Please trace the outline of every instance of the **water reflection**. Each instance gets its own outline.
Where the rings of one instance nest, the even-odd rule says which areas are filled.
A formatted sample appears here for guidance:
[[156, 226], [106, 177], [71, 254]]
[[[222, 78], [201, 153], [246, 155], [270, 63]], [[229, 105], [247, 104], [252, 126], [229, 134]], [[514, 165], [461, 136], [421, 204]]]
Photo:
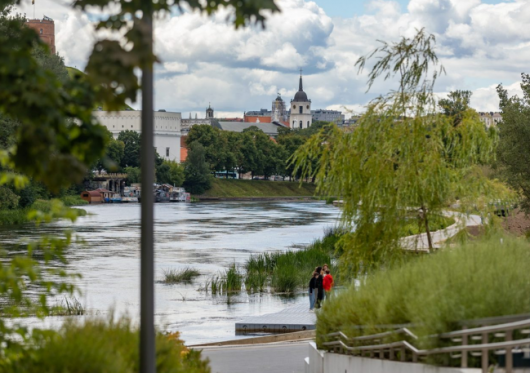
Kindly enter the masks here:
[[[158, 326], [171, 330], [180, 330], [184, 339], [189, 343], [197, 343], [234, 338], [234, 323], [238, 318], [278, 311], [290, 304], [306, 300], [301, 297], [285, 297], [268, 294], [249, 295], [245, 293], [228, 298], [206, 294], [198, 289], [210, 276], [219, 272], [233, 262], [241, 266], [251, 254], [271, 250], [278, 250], [309, 243], [316, 238], [321, 237], [325, 228], [334, 225], [338, 214], [338, 210], [321, 202], [218, 202], [214, 203], [174, 204], [157, 204], [155, 208], [156, 278], [162, 280], [164, 269], [190, 266], [198, 269], [202, 275], [191, 285], [174, 285], [156, 284], [156, 314]], [[136, 319], [139, 305], [139, 226], [140, 209], [138, 204], [86, 206], [89, 216], [80, 219], [74, 224], [61, 221], [30, 229], [20, 227], [0, 230], [0, 241], [4, 247], [14, 249], [12, 244], [23, 239], [31, 239], [43, 234], [56, 234], [65, 228], [72, 229], [85, 240], [86, 246], [73, 245], [68, 251], [69, 270], [77, 272], [83, 276], [79, 283], [84, 295], [81, 300], [91, 314], [104, 314], [112, 307], [119, 313], [127, 313]], [[47, 324], [61, 323], [62, 318], [48, 318]]]

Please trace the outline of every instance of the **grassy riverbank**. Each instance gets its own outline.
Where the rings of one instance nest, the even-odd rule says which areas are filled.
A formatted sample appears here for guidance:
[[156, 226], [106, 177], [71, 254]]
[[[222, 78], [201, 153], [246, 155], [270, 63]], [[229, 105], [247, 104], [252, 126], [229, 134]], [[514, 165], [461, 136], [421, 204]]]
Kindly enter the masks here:
[[[0, 225], [6, 226], [11, 225], [15, 225], [27, 223], [32, 221], [29, 216], [31, 211], [37, 210], [43, 213], [48, 214], [52, 212], [52, 200], [37, 200], [32, 206], [28, 208], [9, 210], [0, 210]], [[86, 202], [76, 197], [64, 197], [60, 200], [66, 208], [68, 213], [77, 216], [86, 216], [86, 211], [82, 209], [68, 207], [71, 206], [75, 206], [87, 204]]]
[[[530, 262], [530, 245], [527, 240], [498, 236], [493, 236], [442, 250], [433, 254], [417, 257], [398, 267], [382, 269], [366, 277], [364, 281], [337, 295], [324, 304], [322, 311], [318, 314], [317, 334], [321, 343], [325, 334], [340, 330], [349, 336], [376, 333], [383, 330], [376, 325], [401, 324], [413, 323], [418, 326], [413, 331], [422, 337], [456, 329], [457, 321], [499, 316], [530, 313], [530, 299], [527, 295], [530, 291], [530, 283], [527, 279]], [[365, 329], [359, 329], [358, 325], [369, 326]], [[433, 341], [435, 339], [427, 339], [417, 343]]]
[[201, 197], [216, 198], [232, 198], [255, 197], [312, 197], [315, 193], [316, 185], [309, 183], [305, 183], [301, 184], [297, 182], [279, 181], [255, 180], [241, 180], [223, 179], [215, 178], [212, 183], [212, 188], [202, 195], [196, 196], [200, 199]]

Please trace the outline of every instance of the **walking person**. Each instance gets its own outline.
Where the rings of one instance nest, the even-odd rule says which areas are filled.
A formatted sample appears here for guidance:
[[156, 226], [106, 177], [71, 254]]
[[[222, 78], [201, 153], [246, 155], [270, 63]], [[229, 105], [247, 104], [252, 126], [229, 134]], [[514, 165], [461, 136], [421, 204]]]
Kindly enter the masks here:
[[324, 298], [327, 299], [328, 299], [329, 296], [332, 288], [334, 284], [334, 281], [332, 276], [330, 273], [329, 269], [325, 271], [327, 273], [326, 274], [323, 280]]
[[316, 280], [317, 282], [318, 275], [315, 271], [314, 273], [313, 271], [311, 279], [309, 283], [309, 293], [310, 311], [313, 311], [315, 304], [316, 298], [318, 291], [317, 285]]
[[317, 267], [316, 272], [318, 275], [318, 277], [316, 277], [316, 283], [318, 291], [316, 301], [316, 306], [315, 304], [316, 309], [321, 307], [321, 303], [324, 297], [323, 280], [323, 272], [322, 267]]

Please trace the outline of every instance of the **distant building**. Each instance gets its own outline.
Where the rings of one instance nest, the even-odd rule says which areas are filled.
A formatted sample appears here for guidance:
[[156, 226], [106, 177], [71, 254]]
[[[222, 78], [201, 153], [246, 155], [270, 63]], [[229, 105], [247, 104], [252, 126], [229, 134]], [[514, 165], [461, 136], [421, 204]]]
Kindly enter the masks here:
[[290, 127], [294, 129], [299, 129], [308, 128], [312, 125], [311, 103], [303, 89], [302, 75], [300, 75], [299, 82], [299, 91], [295, 95], [293, 100], [291, 100], [290, 115], [289, 121]]
[[248, 111], [244, 113], [244, 122], [253, 123], [272, 123], [272, 111], [271, 111], [267, 109], [262, 109], [259, 111]]
[[44, 16], [42, 20], [36, 19], [30, 19], [26, 20], [26, 25], [31, 28], [35, 30], [39, 35], [42, 41], [46, 43], [50, 48], [52, 54], [56, 54], [55, 39], [55, 27], [53, 19], [48, 17]]
[[332, 122], [339, 123], [345, 120], [345, 116], [339, 111], [333, 110], [320, 109], [316, 110], [311, 110], [312, 118], [313, 122], [318, 121]]
[[282, 124], [268, 123], [260, 123], [256, 124], [255, 122], [236, 122], [218, 121], [214, 121], [212, 125], [224, 131], [238, 132], [242, 132], [244, 130], [253, 126], [257, 127], [263, 131], [266, 134], [273, 138], [277, 137], [279, 128], [284, 128], [288, 127]]
[[486, 126], [488, 128], [492, 126], [496, 126], [501, 120], [502, 122], [502, 117], [500, 113], [498, 112], [479, 112], [480, 119]]
[[193, 125], [199, 125], [204, 124], [211, 125], [212, 121], [214, 118], [214, 110], [210, 105], [206, 110], [204, 118], [198, 118], [197, 114], [195, 114], [195, 118], [192, 118], [192, 114], [189, 115], [189, 119], [182, 119], [181, 127], [182, 135], [185, 137]]
[[[165, 159], [180, 162], [181, 160], [181, 154], [180, 150], [181, 144], [180, 140], [181, 136], [181, 113], [175, 113], [159, 110], [154, 113], [154, 146], [159, 156]], [[95, 118], [113, 134], [114, 138], [118, 137], [119, 133], [126, 130], [130, 130], [141, 133], [141, 111], [132, 111], [134, 110], [113, 112], [103, 111], [93, 111]]]

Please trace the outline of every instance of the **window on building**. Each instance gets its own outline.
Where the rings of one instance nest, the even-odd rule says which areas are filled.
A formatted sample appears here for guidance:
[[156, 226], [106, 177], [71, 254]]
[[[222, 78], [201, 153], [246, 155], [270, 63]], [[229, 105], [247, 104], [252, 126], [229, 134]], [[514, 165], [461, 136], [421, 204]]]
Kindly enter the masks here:
[[40, 34], [43, 34], [43, 29], [40, 29]]
[[166, 147], [166, 157], [169, 157], [170, 152], [170, 148], [168, 147]]
[[295, 127], [296, 123], [297, 122], [293, 120], [293, 129]]
[[300, 129], [303, 128], [303, 122], [301, 121], [300, 120], [299, 125]]
[[293, 108], [296, 109], [296, 105], [293, 105]]
[[309, 105], [305, 106], [308, 108], [306, 109], [309, 109]]
[[307, 121], [307, 127], [310, 127], [310, 121]]
[[303, 112], [303, 106], [299, 106], [299, 113], [302, 114]]

